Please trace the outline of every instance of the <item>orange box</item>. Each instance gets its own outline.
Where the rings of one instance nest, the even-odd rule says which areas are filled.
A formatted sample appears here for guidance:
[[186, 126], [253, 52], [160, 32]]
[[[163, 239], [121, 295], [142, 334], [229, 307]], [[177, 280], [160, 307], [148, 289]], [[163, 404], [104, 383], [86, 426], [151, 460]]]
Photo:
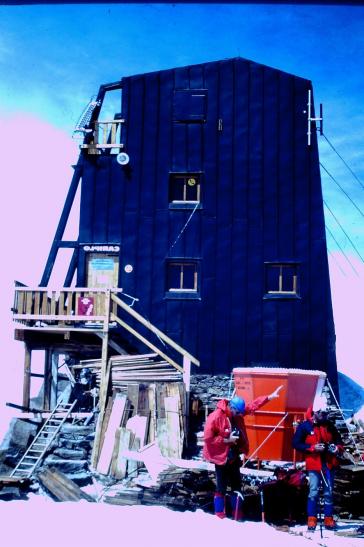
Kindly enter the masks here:
[[234, 368], [233, 372], [236, 394], [244, 399], [247, 403], [262, 395], [268, 395], [281, 385], [284, 385], [279, 394], [279, 398], [271, 400], [267, 404], [252, 415], [245, 415], [245, 421], [250, 447], [249, 456], [259, 459], [266, 459], [284, 461], [295, 461], [302, 457], [295, 454], [291, 445], [297, 419], [302, 419], [308, 407], [312, 405], [316, 394], [321, 392], [327, 375], [321, 371], [311, 371], [299, 369], [270, 368], [258, 367], [250, 367], [248, 368]]

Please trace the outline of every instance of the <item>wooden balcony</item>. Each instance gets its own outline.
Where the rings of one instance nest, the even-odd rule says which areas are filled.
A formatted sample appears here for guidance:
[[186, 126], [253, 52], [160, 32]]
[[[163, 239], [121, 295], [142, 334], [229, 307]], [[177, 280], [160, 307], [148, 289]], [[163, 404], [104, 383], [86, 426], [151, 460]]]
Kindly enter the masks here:
[[125, 123], [125, 119], [116, 120], [94, 121], [94, 127], [93, 134], [89, 142], [80, 145], [80, 149], [87, 149], [88, 153], [91, 154], [100, 153], [102, 149], [116, 149], [119, 151], [125, 147], [120, 141], [120, 132], [121, 124]]
[[[199, 366], [198, 360], [159, 329], [123, 301], [120, 297], [123, 291], [122, 287], [109, 289], [84, 287], [70, 288], [63, 287], [58, 290], [42, 287], [32, 288], [16, 284], [13, 310], [13, 319], [17, 324], [16, 329], [42, 332], [93, 332], [108, 335], [112, 329], [125, 330], [178, 370], [185, 373], [189, 368], [191, 363]], [[167, 346], [179, 354], [182, 359], [183, 363], [179, 364], [164, 352]], [[155, 336], [164, 342], [163, 351], [155, 345]], [[145, 336], [145, 330], [153, 335], [153, 342]], [[132, 327], [130, 323], [136, 324], [143, 332]]]
[[47, 330], [80, 330], [93, 328], [103, 330], [109, 327], [110, 314], [118, 312], [116, 302], [110, 302], [112, 294], [122, 293], [122, 289], [80, 288], [62, 288], [58, 290], [53, 290], [48, 288], [16, 286], [13, 309], [13, 320], [18, 323], [17, 328], [36, 330], [40, 329]]

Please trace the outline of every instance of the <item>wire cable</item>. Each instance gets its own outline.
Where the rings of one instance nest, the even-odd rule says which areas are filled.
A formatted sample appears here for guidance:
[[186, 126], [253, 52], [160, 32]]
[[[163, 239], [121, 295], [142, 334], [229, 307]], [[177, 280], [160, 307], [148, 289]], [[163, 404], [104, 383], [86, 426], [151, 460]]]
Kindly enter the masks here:
[[364, 191], [364, 186], [363, 184], [358, 177], [351, 168], [341, 155], [339, 153], [334, 146], [330, 141], [327, 136], [323, 133], [322, 135], [325, 139], [329, 145], [342, 161], [347, 168], [360, 185]]
[[169, 254], [172, 249], [176, 244], [182, 235], [183, 231], [184, 232], [192, 218], [197, 209], [200, 204], [201, 203], [197, 202], [192, 212], [187, 220], [185, 224], [177, 236], [175, 240], [171, 246], [170, 247], [168, 253]]
[[345, 277], [346, 277], [346, 273], [345, 272], [341, 267], [334, 254], [328, 249], [328, 252], [333, 260], [336, 264], [337, 266]]
[[320, 165], [324, 170], [327, 174], [335, 183], [346, 196], [349, 199], [352, 204], [364, 218], [364, 214], [362, 210], [360, 209], [349, 195], [337, 181], [322, 163], [320, 161]]
[[355, 274], [359, 277], [360, 277], [357, 271], [353, 265], [350, 260], [347, 256], [345, 252], [342, 248], [338, 241], [337, 241], [335, 237], [326, 224], [326, 229], [333, 239], [349, 264], [353, 270]]
[[323, 201], [326, 207], [329, 211], [341, 229], [346, 236], [349, 241], [360, 258], [363, 263], [364, 261], [364, 260], [357, 248], [355, 244], [353, 242], [350, 237], [342, 226], [341, 224], [331, 209], [325, 201], [324, 199]]

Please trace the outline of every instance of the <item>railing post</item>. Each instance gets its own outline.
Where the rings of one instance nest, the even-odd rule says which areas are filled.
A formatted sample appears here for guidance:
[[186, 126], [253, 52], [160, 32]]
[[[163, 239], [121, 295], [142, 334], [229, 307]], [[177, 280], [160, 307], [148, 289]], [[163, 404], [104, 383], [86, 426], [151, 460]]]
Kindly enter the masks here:
[[93, 448], [91, 459], [91, 466], [96, 469], [100, 452], [100, 448], [102, 428], [106, 404], [107, 399], [110, 375], [110, 364], [108, 360], [109, 323], [110, 319], [110, 307], [111, 293], [108, 289], [105, 294], [104, 325], [102, 336], [101, 374], [100, 377], [99, 404], [99, 415], [97, 423]]
[[191, 361], [189, 357], [183, 354], [183, 378], [185, 386], [186, 391], [185, 398], [185, 412], [186, 414], [185, 419], [186, 431], [188, 431], [189, 425], [189, 411], [190, 389], [191, 367]]
[[24, 369], [23, 388], [23, 407], [29, 408], [30, 398], [30, 393], [31, 371], [31, 350], [28, 344], [25, 343]]

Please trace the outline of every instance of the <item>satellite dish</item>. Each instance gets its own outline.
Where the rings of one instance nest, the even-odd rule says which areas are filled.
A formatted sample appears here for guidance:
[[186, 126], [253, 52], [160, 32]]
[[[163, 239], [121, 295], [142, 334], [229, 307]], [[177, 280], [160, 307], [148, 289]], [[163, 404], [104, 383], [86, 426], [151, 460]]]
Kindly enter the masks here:
[[128, 154], [124, 152], [122, 152], [118, 154], [116, 158], [117, 162], [121, 165], [126, 165], [129, 163], [130, 159]]

